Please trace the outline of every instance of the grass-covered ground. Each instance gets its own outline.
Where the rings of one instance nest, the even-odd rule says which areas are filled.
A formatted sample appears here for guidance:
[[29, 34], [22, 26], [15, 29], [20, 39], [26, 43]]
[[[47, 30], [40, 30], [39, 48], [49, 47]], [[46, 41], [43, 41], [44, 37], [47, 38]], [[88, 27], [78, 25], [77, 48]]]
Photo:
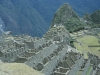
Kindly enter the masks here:
[[86, 75], [90, 75], [92, 70], [93, 70], [93, 67], [91, 65], [88, 70]]
[[77, 42], [74, 42], [74, 44], [76, 48], [76, 50], [77, 48], [80, 53], [84, 53], [85, 54], [85, 58], [88, 58], [87, 53], [88, 52], [89, 52], [96, 55], [100, 57], [100, 50], [99, 52], [100, 48], [100, 47], [88, 47], [88, 45], [100, 45], [98, 42], [99, 39], [97, 37], [90, 35], [84, 35], [86, 36], [78, 37], [77, 36], [77, 40], [76, 38]]
[[42, 72], [37, 71], [23, 63], [4, 63], [0, 61], [0, 75], [45, 75], [41, 73]]
[[75, 74], [78, 75], [82, 75], [83, 71], [79, 71]]

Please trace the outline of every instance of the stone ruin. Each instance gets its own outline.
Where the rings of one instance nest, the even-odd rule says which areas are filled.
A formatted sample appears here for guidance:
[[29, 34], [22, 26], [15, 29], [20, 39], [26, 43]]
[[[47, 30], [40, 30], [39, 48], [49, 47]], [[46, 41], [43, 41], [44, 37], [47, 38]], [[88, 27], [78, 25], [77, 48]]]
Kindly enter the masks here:
[[90, 53], [88, 53], [88, 54], [90, 61], [91, 65], [92, 63], [93, 69], [93, 75], [100, 75], [100, 58], [97, 56]]
[[[84, 55], [79, 53], [78, 52], [77, 50], [72, 48], [69, 44], [70, 44], [68, 38], [70, 37], [68, 33], [64, 28], [63, 26], [59, 26], [57, 27], [53, 27], [42, 37], [44, 38], [32, 37], [27, 35], [13, 36], [10, 34], [8, 35], [4, 35], [0, 36], [0, 60], [4, 61], [2, 62], [15, 63], [13, 62], [20, 63], [24, 63], [29, 66], [36, 70], [41, 72], [42, 73], [46, 75], [77, 75], [77, 74], [80, 70], [82, 71], [82, 75], [86, 75], [88, 69], [92, 66], [93, 66], [93, 69], [91, 69], [90, 74], [91, 75], [95, 71], [97, 75], [100, 71], [100, 67], [99, 69], [97, 69], [99, 62], [100, 64], [100, 59], [97, 57], [90, 54], [89, 55], [89, 59], [84, 59]], [[98, 61], [93, 61], [94, 59]]]

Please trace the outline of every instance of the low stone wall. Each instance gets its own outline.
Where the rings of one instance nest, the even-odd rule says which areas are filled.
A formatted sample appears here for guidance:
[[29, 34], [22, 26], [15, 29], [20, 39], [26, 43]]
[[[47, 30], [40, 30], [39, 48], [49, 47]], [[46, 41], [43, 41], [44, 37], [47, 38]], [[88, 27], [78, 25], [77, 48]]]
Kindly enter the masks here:
[[52, 53], [53, 53], [54, 50], [58, 48], [58, 46], [54, 44], [53, 44], [48, 47], [46, 47], [42, 50], [36, 53], [37, 54], [31, 57], [27, 59], [29, 60], [24, 63], [31, 67], [35, 67], [38, 63], [42, 63], [43, 59]]
[[88, 47], [100, 47], [100, 45], [88, 45]]
[[17, 57], [18, 56], [24, 54], [22, 53], [26, 53], [24, 52], [28, 50], [27, 46], [25, 46], [25, 48], [22, 47], [18, 49], [14, 49], [8, 52], [3, 53], [3, 57], [2, 55], [1, 60], [4, 62], [14, 62], [14, 61]]
[[46, 40], [44, 38], [34, 41], [34, 48], [36, 49], [40, 46], [41, 46], [46, 43]]
[[94, 74], [93, 73], [93, 67], [90, 73], [90, 75]]
[[63, 56], [64, 58], [67, 52], [67, 50], [68, 49], [64, 48], [58, 53], [58, 55], [53, 57], [52, 59], [51, 57], [51, 61], [50, 61], [44, 65], [44, 68], [41, 72], [45, 74], [45, 75], [49, 75], [52, 74], [53, 70], [56, 66], [58, 63], [59, 62], [63, 60]]
[[72, 67], [68, 74], [66, 75], [76, 75], [77, 71], [79, 70], [81, 66], [84, 62], [84, 57], [83, 56], [79, 59], [78, 59]]
[[84, 68], [83, 73], [82, 75], [86, 75], [88, 70], [90, 66], [90, 60], [88, 60]]

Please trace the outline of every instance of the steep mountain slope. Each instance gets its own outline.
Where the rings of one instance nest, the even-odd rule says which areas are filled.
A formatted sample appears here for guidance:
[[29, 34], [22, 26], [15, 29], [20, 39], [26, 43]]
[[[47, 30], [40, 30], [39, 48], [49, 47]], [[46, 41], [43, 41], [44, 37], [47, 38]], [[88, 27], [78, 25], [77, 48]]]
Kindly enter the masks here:
[[63, 5], [59, 7], [55, 14], [52, 22], [51, 27], [55, 25], [60, 25], [60, 24], [64, 25], [69, 32], [73, 32], [83, 29], [86, 24], [82, 21], [80, 19], [71, 7], [71, 6], [68, 5], [70, 4], [63, 4]]
[[77, 15], [69, 5], [70, 4], [65, 3], [67, 4], [63, 4], [60, 8], [59, 7], [55, 14], [53, 20], [52, 25], [59, 24], [63, 24], [68, 20], [72, 18], [74, 18], [79, 19]]
[[88, 25], [93, 28], [100, 28], [100, 10], [98, 10], [96, 11], [91, 14], [85, 14], [84, 16], [84, 20], [86, 20], [87, 25]]
[[95, 1], [93, 0], [89, 1], [91, 0], [71, 0], [73, 1], [67, 0], [42, 0], [44, 1], [40, 0], [0, 0], [0, 19], [1, 17], [5, 24], [5, 30], [9, 30], [13, 32], [13, 34], [27, 34], [33, 36], [39, 36], [41, 37], [48, 29], [50, 24], [51, 24], [54, 14], [59, 7], [63, 4], [67, 2], [68, 3], [72, 6], [73, 10], [81, 16], [86, 13], [86, 12], [91, 13], [95, 10], [100, 9], [100, 0]]
[[100, 24], [100, 10], [99, 10], [95, 11], [95, 12], [91, 14], [91, 20], [95, 23]]
[[7, 31], [9, 30], [13, 32], [13, 34], [27, 34], [33, 36], [38, 36], [40, 37], [47, 31], [48, 27], [45, 22], [42, 18], [40, 14], [31, 6], [28, 0], [23, 0], [25, 1], [21, 0], [0, 0], [0, 19], [1, 17], [5, 24], [5, 30]]
[[30, 0], [31, 4], [42, 16], [44, 20], [45, 20], [48, 25], [50, 25], [52, 19], [54, 14], [56, 11], [62, 4], [67, 3], [71, 6], [72, 6], [72, 7], [76, 13], [78, 13], [79, 16], [82, 16], [86, 13], [91, 13], [95, 11], [96, 10], [100, 9], [100, 3], [99, 5], [100, 1], [100, 0], [95, 0], [97, 1], [93, 0], [42, 0], [44, 1], [40, 0]]

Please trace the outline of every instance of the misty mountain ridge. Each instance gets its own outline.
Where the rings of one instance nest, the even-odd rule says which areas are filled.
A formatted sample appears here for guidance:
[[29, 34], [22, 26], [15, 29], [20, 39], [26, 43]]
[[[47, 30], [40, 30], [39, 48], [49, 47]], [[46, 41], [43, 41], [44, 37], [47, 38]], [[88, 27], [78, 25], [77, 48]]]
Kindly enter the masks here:
[[93, 0], [56, 0], [58, 1], [54, 0], [42, 0], [44, 1], [40, 0], [30, 0], [30, 4], [40, 13], [42, 17], [49, 26], [52, 22], [53, 17], [56, 11], [59, 7], [65, 3], [68, 3], [77, 14], [78, 16], [82, 17], [87, 13], [91, 14], [95, 11], [100, 9], [100, 3], [99, 5], [100, 1], [100, 0], [95, 0], [97, 1]]
[[71, 5], [70, 7], [68, 3], [67, 3], [63, 4], [63, 5], [59, 7], [54, 16], [53, 20], [52, 25], [59, 24], [57, 25], [62, 24], [64, 25], [65, 22], [70, 19], [73, 18], [79, 19], [78, 15], [77, 15], [71, 7]]
[[[100, 9], [100, 4], [99, 6], [100, 1], [98, 0], [99, 1], [90, 0], [92, 1], [84, 0], [72, 0], [74, 1], [66, 0], [59, 0], [57, 1], [53, 0], [55, 1], [49, 0], [50, 1], [46, 0], [43, 1], [39, 0], [16, 0], [18, 1], [14, 0], [0, 0], [0, 17], [3, 21], [5, 25], [5, 26], [4, 30], [7, 31], [12, 31], [12, 32], [14, 35], [19, 34], [26, 34], [30, 35], [34, 37], [35, 36], [42, 37], [48, 29], [51, 24], [52, 24], [52, 20], [54, 21], [53, 17], [56, 12], [56, 11], [62, 4], [67, 3], [69, 4], [77, 16], [83, 16], [86, 12], [91, 13], [96, 10], [99, 9]], [[79, 14], [76, 14], [77, 13]], [[69, 15], [70, 17], [70, 14]]]
[[14, 35], [15, 34], [28, 34], [28, 35], [41, 37], [48, 29], [48, 27], [44, 20], [43, 20], [41, 16], [35, 9], [31, 7], [30, 3], [26, 0], [22, 1], [23, 0], [16, 0], [18, 1], [14, 0], [8, 0], [8, 2], [5, 0], [1, 0], [0, 3], [0, 9], [1, 7], [0, 12], [0, 16], [4, 22], [5, 24], [5, 30], [8, 31], [12, 31]]
[[66, 4], [64, 4], [57, 9], [57, 11], [56, 11], [52, 22], [51, 27], [57, 25], [64, 25], [65, 27], [70, 33], [75, 32], [81, 30], [82, 30], [86, 27], [95, 28], [99, 28], [100, 26], [100, 10], [98, 10], [94, 12], [91, 14], [85, 14], [83, 18], [80, 18], [75, 12], [72, 8], [67, 2]]

